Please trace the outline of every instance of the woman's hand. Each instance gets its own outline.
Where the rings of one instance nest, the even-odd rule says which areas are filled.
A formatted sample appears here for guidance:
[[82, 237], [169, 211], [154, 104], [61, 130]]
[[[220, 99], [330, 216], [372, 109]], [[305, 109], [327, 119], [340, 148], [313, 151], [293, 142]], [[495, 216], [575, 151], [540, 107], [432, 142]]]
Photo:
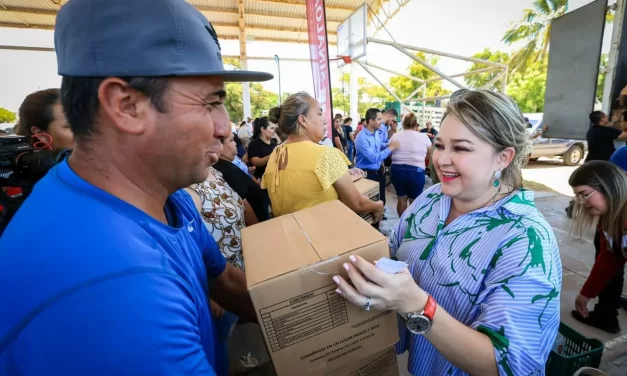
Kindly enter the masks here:
[[373, 223], [378, 223], [382, 220], [384, 213], [384, 209], [385, 209], [383, 201], [379, 201], [375, 204], [377, 204], [377, 210], [372, 212], [373, 216]]
[[349, 169], [349, 171], [350, 175], [359, 176], [363, 177], [364, 179], [367, 175], [368, 174], [364, 171], [358, 168], [351, 168], [353, 169]]
[[349, 256], [351, 262], [343, 265], [355, 287], [351, 286], [348, 282], [338, 275], [332, 278], [338, 286], [336, 292], [340, 294], [355, 305], [365, 307], [370, 296], [370, 307], [379, 310], [393, 310], [402, 314], [424, 310], [427, 300], [427, 294], [421, 289], [416, 284], [407, 268], [397, 274], [390, 274], [378, 269], [371, 263], [358, 256]]
[[584, 317], [588, 317], [589, 313], [587, 307], [588, 302], [592, 299], [587, 297], [586, 297], [580, 294], [576, 297], [575, 304], [576, 309], [581, 316]]

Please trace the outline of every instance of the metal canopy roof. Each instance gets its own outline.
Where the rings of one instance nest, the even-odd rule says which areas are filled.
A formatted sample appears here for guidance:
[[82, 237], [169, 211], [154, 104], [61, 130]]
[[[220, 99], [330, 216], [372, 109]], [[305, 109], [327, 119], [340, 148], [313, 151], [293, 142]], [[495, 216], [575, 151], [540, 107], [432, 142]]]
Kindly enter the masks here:
[[[204, 14], [215, 28], [220, 39], [247, 41], [258, 41], [300, 43], [307, 43], [308, 39], [305, 0], [187, 0]], [[69, 0], [0, 0], [0, 27], [40, 29], [54, 29], [55, 18], [58, 8]], [[336, 29], [346, 18], [362, 4], [364, 0], [326, 0], [327, 31], [330, 45], [335, 45], [337, 40]], [[383, 13], [386, 14], [384, 4], [389, 4], [389, 0], [367, 0], [372, 13], [379, 13], [383, 7]], [[390, 0], [397, 5], [404, 5], [408, 0]], [[114, 0], [111, 6], [115, 6]]]

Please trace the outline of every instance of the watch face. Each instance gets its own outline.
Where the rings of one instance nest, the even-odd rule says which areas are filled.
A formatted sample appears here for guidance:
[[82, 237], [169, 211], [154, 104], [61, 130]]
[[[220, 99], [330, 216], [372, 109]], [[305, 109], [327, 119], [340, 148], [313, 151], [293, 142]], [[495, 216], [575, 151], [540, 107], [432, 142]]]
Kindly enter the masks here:
[[430, 329], [431, 325], [431, 321], [424, 316], [420, 315], [416, 315], [407, 319], [407, 324], [406, 322], [407, 329], [411, 332], [415, 334], [424, 334]]

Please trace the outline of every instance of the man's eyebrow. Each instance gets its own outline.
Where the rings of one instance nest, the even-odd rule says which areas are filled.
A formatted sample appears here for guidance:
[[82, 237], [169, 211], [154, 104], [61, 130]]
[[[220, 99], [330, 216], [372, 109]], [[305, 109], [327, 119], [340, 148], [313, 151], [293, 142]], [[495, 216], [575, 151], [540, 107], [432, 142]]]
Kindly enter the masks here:
[[222, 89], [219, 89], [206, 95], [205, 99], [206, 98], [208, 100], [212, 99], [217, 96], [219, 100], [221, 100], [225, 98], [227, 93], [226, 94], [226, 90]]

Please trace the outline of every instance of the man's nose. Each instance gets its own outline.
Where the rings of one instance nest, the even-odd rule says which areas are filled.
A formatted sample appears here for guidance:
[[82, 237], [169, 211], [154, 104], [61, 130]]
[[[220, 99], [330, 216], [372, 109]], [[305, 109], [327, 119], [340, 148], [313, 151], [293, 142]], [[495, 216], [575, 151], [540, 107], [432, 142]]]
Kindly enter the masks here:
[[221, 105], [212, 112], [212, 117], [214, 124], [214, 137], [220, 139], [224, 139], [229, 135], [230, 131], [230, 119], [227, 111], [224, 105]]

